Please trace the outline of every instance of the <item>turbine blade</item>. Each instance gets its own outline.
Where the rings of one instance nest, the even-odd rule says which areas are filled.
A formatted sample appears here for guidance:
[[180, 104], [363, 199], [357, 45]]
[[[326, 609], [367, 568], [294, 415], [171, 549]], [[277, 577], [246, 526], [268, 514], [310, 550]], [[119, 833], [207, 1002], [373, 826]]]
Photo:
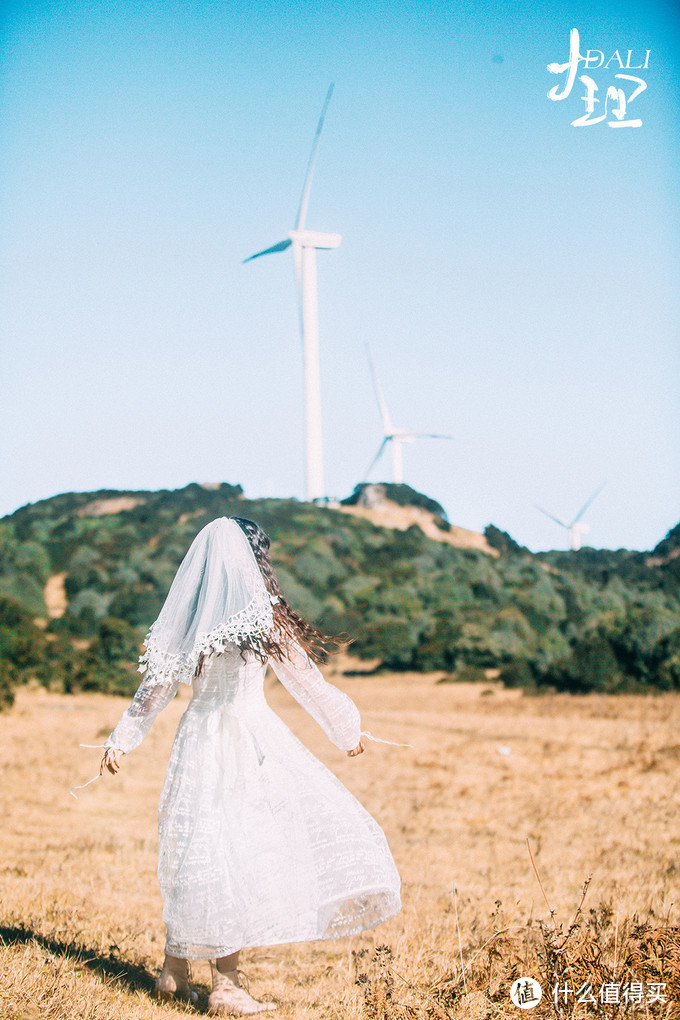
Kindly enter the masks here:
[[366, 344], [366, 349], [375, 393], [383, 426], [384, 436], [389, 437], [394, 431], [389, 413], [382, 391], [380, 387], [370, 353], [370, 349], [368, 344]]
[[328, 90], [322, 109], [317, 127], [307, 168], [300, 204], [295, 224], [295, 230], [300, 230], [304, 229], [311, 186], [319, 141], [326, 113], [334, 88], [334, 83], [331, 83]]
[[305, 343], [304, 310], [303, 312], [304, 300], [303, 249], [299, 243], [294, 240], [292, 248], [297, 301], [297, 307], [299, 331], [302, 346], [303, 362], [305, 358]]
[[243, 260], [243, 263], [246, 263], [262, 256], [283, 251], [287, 249], [292, 243], [291, 239], [286, 239]]
[[364, 473], [364, 480], [367, 480], [368, 476], [375, 465], [381, 456], [387, 444], [390, 440], [390, 437], [385, 437], [382, 442], [375, 456]]
[[541, 512], [553, 521], [562, 527], [569, 529], [571, 525], [569, 525], [557, 518], [541, 507], [535, 504], [535, 508]]
[[437, 434], [421, 433], [412, 433], [417, 438], [428, 438], [441, 439], [452, 440], [455, 438], [450, 435]]
[[297, 294], [298, 300], [298, 312], [300, 320], [300, 328], [302, 332], [302, 249], [299, 243], [293, 243], [293, 255]]
[[606, 481], [601, 484], [589, 498], [578, 513], [577, 515], [571, 523], [572, 526], [577, 523], [605, 486], [606, 485]]

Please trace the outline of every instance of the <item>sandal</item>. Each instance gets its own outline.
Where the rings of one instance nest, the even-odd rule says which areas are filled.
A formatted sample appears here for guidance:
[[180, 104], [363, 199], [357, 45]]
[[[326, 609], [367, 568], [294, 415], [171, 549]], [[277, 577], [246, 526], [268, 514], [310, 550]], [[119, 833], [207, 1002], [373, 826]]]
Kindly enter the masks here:
[[154, 998], [163, 1001], [180, 1001], [194, 1003], [198, 1002], [198, 995], [191, 987], [189, 983], [190, 978], [188, 961], [166, 955], [162, 971], [156, 980], [153, 994]]
[[213, 984], [213, 988], [208, 1001], [208, 1014], [232, 1014], [243, 1016], [277, 1009], [277, 1005], [272, 1002], [260, 1002], [254, 999], [245, 988], [241, 985], [240, 976], [243, 972], [238, 969], [224, 972], [218, 971], [215, 963], [210, 961]]

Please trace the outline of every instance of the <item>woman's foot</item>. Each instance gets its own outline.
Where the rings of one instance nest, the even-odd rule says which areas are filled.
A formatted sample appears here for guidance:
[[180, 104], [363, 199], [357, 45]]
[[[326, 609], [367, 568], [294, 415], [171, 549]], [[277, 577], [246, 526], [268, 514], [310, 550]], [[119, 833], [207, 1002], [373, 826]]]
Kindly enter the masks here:
[[190, 987], [188, 961], [166, 955], [163, 968], [155, 983], [153, 997], [162, 1000], [174, 1000], [195, 1003], [198, 999], [197, 993]]
[[208, 1013], [213, 1014], [233, 1014], [241, 1016], [253, 1014], [276, 1009], [276, 1004], [272, 1002], [257, 1002], [240, 984], [239, 970], [220, 971], [211, 960], [213, 988], [208, 1001]]

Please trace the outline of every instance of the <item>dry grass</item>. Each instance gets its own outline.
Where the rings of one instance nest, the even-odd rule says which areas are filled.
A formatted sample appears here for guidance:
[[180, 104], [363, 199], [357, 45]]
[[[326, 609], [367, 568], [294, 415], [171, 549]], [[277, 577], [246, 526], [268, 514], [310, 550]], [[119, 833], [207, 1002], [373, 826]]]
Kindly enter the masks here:
[[[413, 750], [369, 742], [367, 754], [350, 760], [337, 751], [280, 686], [267, 679], [267, 698], [290, 726], [361, 800], [384, 827], [403, 879], [403, 909], [399, 916], [357, 938], [246, 950], [241, 959], [255, 995], [278, 1000], [280, 1020], [521, 1017], [680, 1017], [680, 947], [676, 907], [680, 821], [677, 805], [680, 697], [527, 697], [495, 686], [437, 684], [433, 676], [338, 678], [361, 708], [364, 726], [377, 736], [415, 744]], [[197, 1015], [195, 1009], [151, 1002], [148, 993], [162, 958], [164, 935], [156, 876], [156, 804], [172, 739], [187, 691], [162, 714], [141, 748], [124, 761], [122, 774], [92, 784], [74, 802], [67, 789], [96, 773], [100, 753], [79, 749], [78, 743], [101, 743], [127, 702], [102, 695], [61, 696], [40, 690], [21, 690], [13, 711], [0, 718], [0, 765], [4, 823], [0, 837], [0, 1020], [111, 1020]], [[577, 987], [590, 980], [596, 995], [604, 982], [665, 981], [668, 1002], [648, 1005], [553, 1003], [554, 980]], [[510, 1003], [509, 984], [524, 974], [542, 980], [545, 998], [535, 1010], [524, 1013]], [[208, 965], [193, 966], [202, 1011], [207, 1001]], [[591, 876], [590, 886], [581, 907], [584, 882]]]

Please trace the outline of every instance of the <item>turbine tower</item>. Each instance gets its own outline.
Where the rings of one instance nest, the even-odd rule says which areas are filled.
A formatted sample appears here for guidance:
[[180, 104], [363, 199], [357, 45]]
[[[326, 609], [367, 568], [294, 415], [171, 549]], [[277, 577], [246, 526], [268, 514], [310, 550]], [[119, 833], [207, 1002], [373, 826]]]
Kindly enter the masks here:
[[301, 332], [303, 345], [306, 459], [305, 485], [307, 501], [312, 501], [324, 496], [320, 369], [319, 346], [316, 251], [337, 248], [341, 242], [341, 235], [307, 230], [305, 225], [310, 192], [319, 141], [326, 112], [335, 86], [331, 83], [326, 96], [316, 130], [295, 225], [284, 240], [243, 260], [248, 262], [265, 255], [284, 251], [292, 247], [297, 285]]
[[454, 438], [448, 435], [419, 433], [394, 427], [375, 370], [368, 347], [367, 354], [375, 392], [383, 427], [383, 439], [376, 454], [365, 473], [366, 479], [388, 445], [391, 444], [392, 464], [392, 479], [394, 484], [403, 484], [403, 444], [411, 443], [420, 438], [450, 439]]
[[607, 482], [603, 482], [588, 499], [570, 523], [564, 522], [536, 504], [536, 508], [554, 522], [567, 530], [569, 534], [570, 545], [571, 551], [578, 551], [581, 547], [581, 541], [582, 535], [587, 534], [589, 530], [589, 526], [584, 523], [580, 523], [581, 519], [587, 510], [605, 486]]

